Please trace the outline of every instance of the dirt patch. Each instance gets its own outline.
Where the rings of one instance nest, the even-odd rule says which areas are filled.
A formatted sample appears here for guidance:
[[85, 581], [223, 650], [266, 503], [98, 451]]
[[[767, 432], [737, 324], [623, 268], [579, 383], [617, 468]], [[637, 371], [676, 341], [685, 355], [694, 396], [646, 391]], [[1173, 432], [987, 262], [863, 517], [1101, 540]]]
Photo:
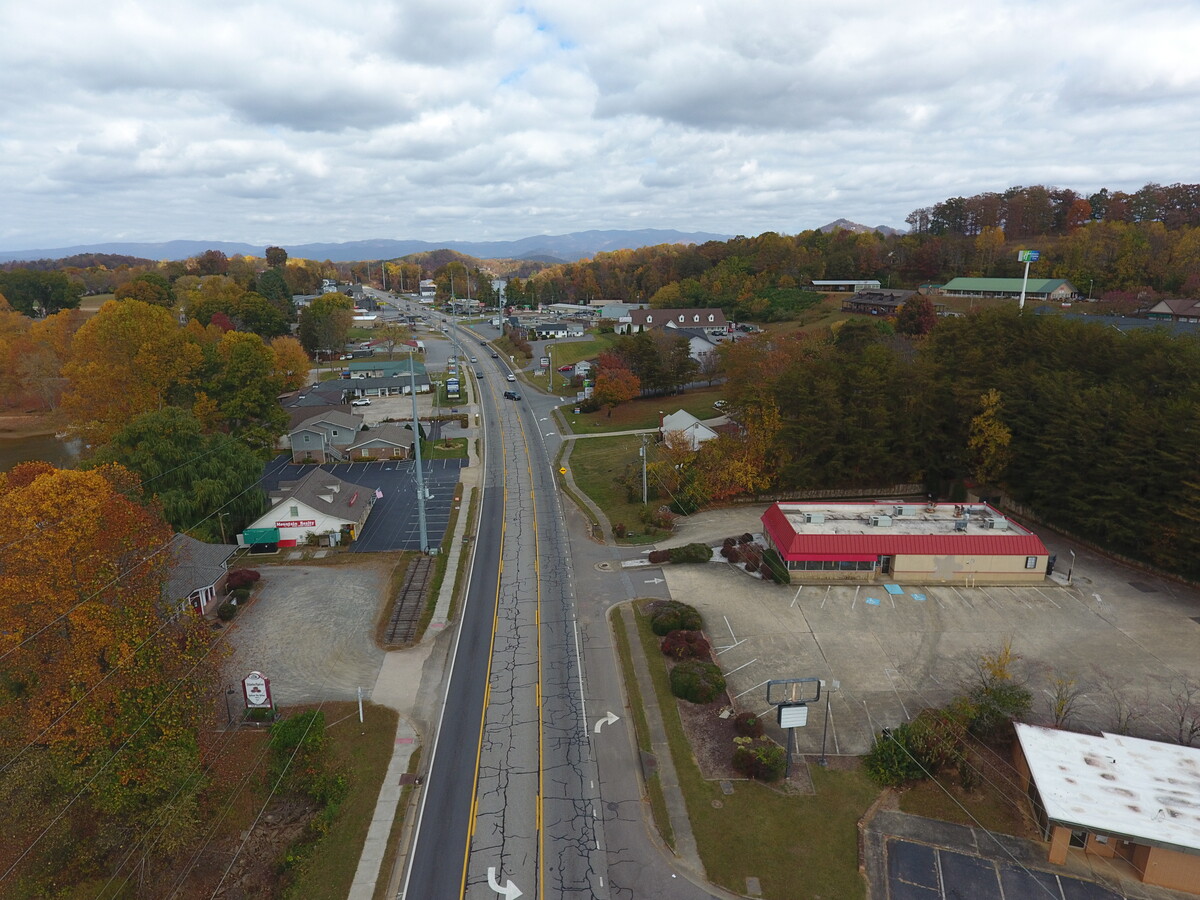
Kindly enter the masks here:
[[695, 704], [681, 700], [676, 700], [681, 720], [695, 759], [704, 778], [709, 780], [745, 778], [732, 767], [733, 741], [736, 736], [733, 721], [736, 711], [731, 711], [727, 718], [721, 718], [721, 712], [732, 707], [726, 693], [711, 704]]
[[32, 413], [30, 414], [15, 414], [0, 415], [0, 438], [19, 438], [55, 434], [60, 430], [62, 423], [49, 413]]

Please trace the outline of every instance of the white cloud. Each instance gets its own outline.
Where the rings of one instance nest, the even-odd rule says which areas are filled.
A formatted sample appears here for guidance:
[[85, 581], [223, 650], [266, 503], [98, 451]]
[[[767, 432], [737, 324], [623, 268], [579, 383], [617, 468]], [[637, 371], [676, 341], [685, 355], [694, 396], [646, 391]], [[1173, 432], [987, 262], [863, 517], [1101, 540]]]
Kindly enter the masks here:
[[794, 232], [838, 217], [899, 226], [910, 209], [950, 196], [1040, 182], [1089, 189], [1196, 180], [1193, 149], [1200, 141], [1199, 10], [1191, 0], [1068, 0], [1062, 3], [852, 0], [829, 5], [792, 0], [611, 2], [468, 0], [260, 0], [252, 2], [45, 0], [0, 6], [0, 179], [7, 189], [0, 210], [0, 248], [44, 247], [119, 237], [152, 240], [192, 237], [290, 243], [376, 237], [499, 238], [591, 228], [660, 226], [751, 234], [766, 230]]

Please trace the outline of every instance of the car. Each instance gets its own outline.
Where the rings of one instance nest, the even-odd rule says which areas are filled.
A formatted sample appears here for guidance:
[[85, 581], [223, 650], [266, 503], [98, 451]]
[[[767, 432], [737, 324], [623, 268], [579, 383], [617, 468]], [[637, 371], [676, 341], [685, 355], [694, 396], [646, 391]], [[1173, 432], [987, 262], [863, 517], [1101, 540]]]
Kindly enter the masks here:
[[476, 368], [475, 373], [475, 374], [477, 378], [482, 378], [483, 374], [482, 370]]
[[480, 340], [482, 341], [479, 341], [480, 346], [486, 347], [488, 343], [484, 340]]
[[514, 374], [510, 373], [506, 376], [506, 380], [510, 382], [515, 382], [516, 379]]
[[477, 362], [477, 358], [473, 356], [472, 355], [469, 359], [470, 363], [474, 364], [475, 363]]
[[352, 400], [351, 405], [354, 407], [358, 407], [367, 406], [371, 405], [371, 401], [365, 398], [361, 398]]
[[492, 354], [491, 352], [491, 358], [499, 358], [499, 354], [497, 352], [493, 352]]
[[718, 400], [713, 403], [714, 407], [718, 409], [724, 409], [727, 405], [727, 401], [723, 400]]
[[574, 365], [566, 365], [558, 367], [558, 371], [563, 373], [570, 372], [574, 372]]
[[521, 399], [521, 395], [514, 391], [504, 391], [504, 398], [509, 400], [520, 401]]

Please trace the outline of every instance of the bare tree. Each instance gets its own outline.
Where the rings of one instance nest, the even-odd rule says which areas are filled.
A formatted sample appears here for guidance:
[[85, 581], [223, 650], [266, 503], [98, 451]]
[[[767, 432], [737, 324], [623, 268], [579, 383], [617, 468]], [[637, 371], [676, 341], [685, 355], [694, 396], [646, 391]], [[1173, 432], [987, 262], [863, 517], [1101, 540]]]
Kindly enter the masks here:
[[1082, 687], [1077, 681], [1073, 674], [1060, 674], [1055, 675], [1049, 692], [1050, 696], [1051, 715], [1054, 727], [1059, 728], [1067, 728], [1077, 712], [1078, 703], [1085, 693]]
[[1098, 681], [1103, 692], [1107, 697], [1112, 718], [1112, 730], [1117, 734], [1130, 735], [1135, 723], [1146, 717], [1148, 710], [1148, 701], [1145, 694], [1139, 697], [1131, 693], [1128, 682], [1119, 681], [1102, 669], [1097, 668]]
[[1169, 705], [1172, 715], [1172, 722], [1176, 728], [1176, 739], [1182, 745], [1191, 746], [1200, 735], [1200, 684], [1193, 681], [1187, 676], [1181, 676], [1172, 680], [1170, 687], [1170, 700]]

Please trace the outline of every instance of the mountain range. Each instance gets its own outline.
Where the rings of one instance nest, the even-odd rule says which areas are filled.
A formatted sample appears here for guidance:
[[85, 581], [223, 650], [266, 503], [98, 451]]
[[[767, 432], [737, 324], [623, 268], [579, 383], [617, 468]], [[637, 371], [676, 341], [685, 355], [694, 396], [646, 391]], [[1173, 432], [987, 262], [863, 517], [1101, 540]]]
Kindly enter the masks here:
[[[430, 241], [378, 239], [337, 243], [280, 244], [291, 257], [342, 262], [399, 258], [417, 252], [450, 249], [481, 259], [513, 258], [568, 262], [591, 257], [600, 252], [671, 243], [700, 243], [729, 240], [730, 235], [658, 229], [635, 230], [595, 230], [565, 234], [532, 236], [510, 241]], [[208, 250], [218, 250], [228, 255], [264, 256], [266, 246], [224, 241], [175, 240], [166, 242], [100, 242], [67, 247], [0, 252], [0, 262], [58, 259], [86, 253], [99, 253], [130, 256], [154, 260], [181, 260], [196, 256]]]

